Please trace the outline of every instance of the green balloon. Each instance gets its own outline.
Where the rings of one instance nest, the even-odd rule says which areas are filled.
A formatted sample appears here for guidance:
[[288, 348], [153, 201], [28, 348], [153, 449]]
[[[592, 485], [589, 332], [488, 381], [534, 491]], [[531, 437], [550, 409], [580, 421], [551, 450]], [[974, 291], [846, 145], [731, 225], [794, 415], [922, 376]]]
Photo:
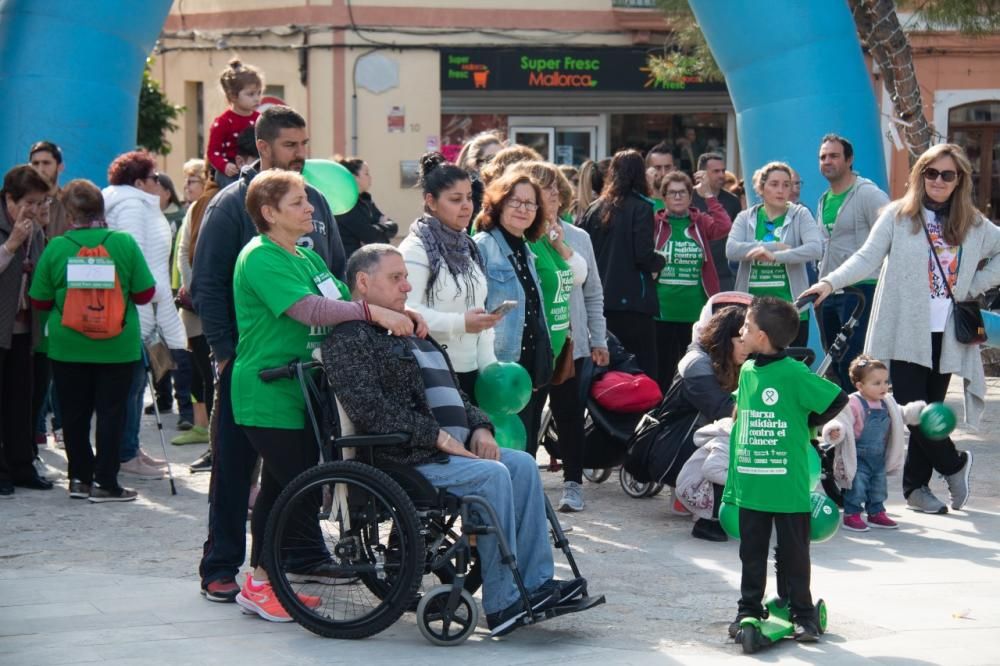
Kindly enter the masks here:
[[477, 379], [474, 390], [476, 400], [480, 408], [488, 414], [496, 416], [518, 414], [527, 404], [531, 397], [532, 385], [530, 375], [522, 366], [513, 362], [496, 362], [481, 370]]
[[359, 194], [357, 181], [350, 171], [338, 163], [329, 160], [315, 159], [307, 159], [301, 174], [307, 182], [321, 192], [326, 199], [334, 215], [341, 215], [348, 212], [356, 205]]
[[820, 456], [818, 452], [814, 446], [809, 446], [808, 461], [809, 485], [810, 489], [814, 489], [821, 479], [822, 468]]
[[924, 436], [932, 440], [942, 440], [947, 438], [956, 427], [956, 416], [953, 410], [943, 403], [935, 402], [927, 405], [920, 413], [920, 429]]
[[490, 415], [490, 419], [494, 426], [495, 432], [495, 438], [499, 446], [503, 448], [518, 450], [523, 451], [526, 449], [527, 435], [525, 427], [520, 418], [515, 414], [511, 415]]
[[825, 542], [833, 537], [840, 525], [840, 514], [837, 505], [828, 497], [824, 494], [819, 492], [812, 492], [810, 500], [812, 509], [810, 516], [810, 540], [815, 543]]
[[652, 198], [653, 203], [654, 213], [664, 209], [665, 207], [665, 203], [663, 199], [659, 198]]
[[739, 507], [728, 503], [722, 503], [719, 512], [719, 521], [725, 533], [732, 538], [737, 540], [740, 538], [739, 525]]

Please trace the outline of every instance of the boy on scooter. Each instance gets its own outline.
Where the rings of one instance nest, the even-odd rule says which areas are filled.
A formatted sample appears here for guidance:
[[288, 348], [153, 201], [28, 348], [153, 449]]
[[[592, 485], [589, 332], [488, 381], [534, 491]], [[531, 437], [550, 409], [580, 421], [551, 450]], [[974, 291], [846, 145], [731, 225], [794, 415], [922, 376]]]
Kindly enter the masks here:
[[762, 618], [769, 543], [773, 523], [777, 533], [777, 566], [780, 596], [788, 596], [796, 641], [815, 642], [820, 636], [810, 589], [810, 495], [808, 461], [811, 427], [820, 426], [837, 415], [847, 403], [848, 397], [838, 386], [812, 373], [806, 365], [786, 355], [785, 350], [799, 332], [799, 314], [791, 303], [772, 297], [755, 297], [751, 303], [740, 335], [751, 358], [741, 368], [737, 392], [736, 420], [731, 437], [729, 470], [723, 501], [739, 508], [740, 556], [742, 564], [741, 596], [735, 622], [729, 626], [730, 637], [736, 638], [743, 618]]

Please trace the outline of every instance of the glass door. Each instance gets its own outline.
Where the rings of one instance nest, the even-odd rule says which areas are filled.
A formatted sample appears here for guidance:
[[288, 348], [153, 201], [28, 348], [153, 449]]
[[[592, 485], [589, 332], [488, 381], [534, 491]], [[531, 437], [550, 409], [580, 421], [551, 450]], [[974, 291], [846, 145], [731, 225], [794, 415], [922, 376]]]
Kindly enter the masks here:
[[540, 153], [544, 159], [559, 165], [579, 166], [588, 159], [597, 159], [604, 126], [602, 117], [596, 116], [510, 116], [509, 121], [509, 133], [510, 141], [531, 147]]

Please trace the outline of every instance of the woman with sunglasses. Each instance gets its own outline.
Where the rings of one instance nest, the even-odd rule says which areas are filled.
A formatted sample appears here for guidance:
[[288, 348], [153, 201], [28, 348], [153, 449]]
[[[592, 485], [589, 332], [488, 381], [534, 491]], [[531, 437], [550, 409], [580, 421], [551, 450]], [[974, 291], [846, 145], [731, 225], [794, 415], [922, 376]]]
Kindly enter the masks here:
[[709, 242], [726, 238], [733, 226], [728, 214], [703, 180], [696, 189], [704, 199], [709, 212], [705, 214], [691, 205], [695, 189], [690, 178], [680, 170], [663, 175], [660, 192], [666, 207], [655, 215], [655, 248], [667, 261], [657, 277], [656, 290], [659, 301], [659, 313], [656, 317], [656, 338], [660, 387], [665, 393], [672, 383], [678, 362], [683, 357], [692, 341], [692, 324], [697, 321], [708, 298], [720, 291], [719, 278], [709, 246]]
[[[727, 259], [739, 262], [735, 290], [762, 296], [773, 296], [790, 302], [794, 300], [793, 295], [801, 293], [808, 284], [807, 265], [819, 259], [822, 253], [823, 238], [818, 226], [806, 207], [790, 202], [792, 187], [792, 169], [788, 164], [781, 162], [770, 162], [755, 172], [753, 179], [754, 189], [763, 201], [741, 212], [734, 221], [726, 246]], [[801, 315], [799, 333], [791, 346], [804, 346], [808, 338], [808, 311]]]
[[[965, 421], [977, 426], [984, 409], [986, 385], [978, 344], [963, 344], [956, 337], [953, 301], [973, 299], [1000, 283], [1000, 261], [990, 261], [1000, 253], [1000, 230], [975, 208], [972, 197], [971, 165], [962, 148], [953, 144], [939, 144], [928, 149], [915, 163], [910, 172], [906, 194], [885, 209], [860, 250], [802, 295], [816, 294], [820, 302], [835, 291], [860, 280], [881, 267], [864, 352], [877, 358], [890, 360], [890, 376], [895, 400], [901, 404], [921, 399], [929, 403], [943, 401], [953, 373], [964, 379]], [[949, 489], [952, 510], [962, 509], [970, 494], [969, 479], [973, 461], [972, 451], [959, 452], [950, 438], [930, 440], [916, 427], [910, 427], [910, 440], [903, 471], [903, 491], [910, 509], [930, 513], [947, 513], [948, 507], [927, 488], [934, 471], [944, 475]]]

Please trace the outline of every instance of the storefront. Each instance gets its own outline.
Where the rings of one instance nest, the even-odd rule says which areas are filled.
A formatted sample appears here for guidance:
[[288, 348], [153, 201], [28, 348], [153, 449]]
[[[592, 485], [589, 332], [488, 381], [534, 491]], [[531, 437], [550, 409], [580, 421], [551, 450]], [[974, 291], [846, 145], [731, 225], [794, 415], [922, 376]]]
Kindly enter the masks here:
[[723, 153], [731, 170], [738, 164], [734, 113], [725, 85], [694, 80], [666, 81], [655, 78], [647, 66], [649, 50], [632, 48], [536, 48], [452, 48], [440, 52], [441, 122], [442, 151], [454, 159], [465, 140], [484, 130], [498, 130], [513, 142], [531, 146], [551, 162], [579, 166], [584, 160], [604, 158], [625, 147], [646, 150], [663, 140], [670, 144], [681, 169], [693, 171], [698, 154], [710, 151]]

